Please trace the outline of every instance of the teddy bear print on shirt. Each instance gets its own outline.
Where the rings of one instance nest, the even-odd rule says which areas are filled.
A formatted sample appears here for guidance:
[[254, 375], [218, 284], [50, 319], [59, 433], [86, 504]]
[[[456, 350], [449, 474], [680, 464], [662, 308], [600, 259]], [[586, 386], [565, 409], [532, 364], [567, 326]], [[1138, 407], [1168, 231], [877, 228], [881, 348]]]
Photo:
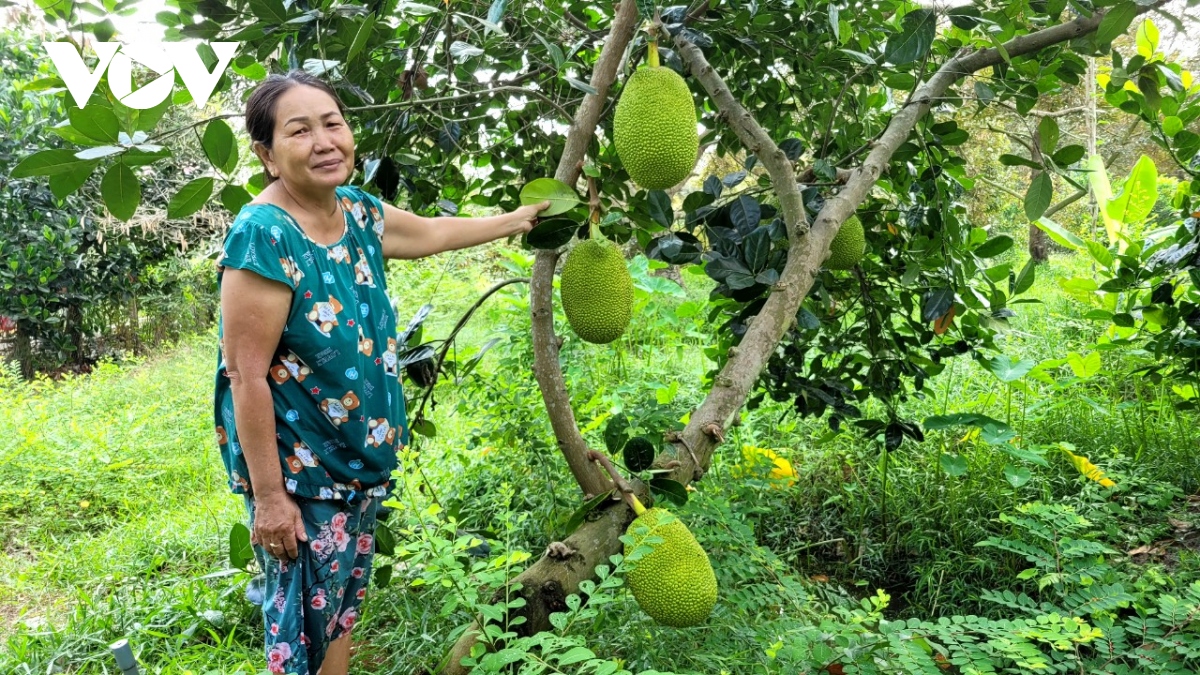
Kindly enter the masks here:
[[339, 263], [350, 263], [351, 260], [348, 248], [345, 245], [339, 244], [328, 249], [327, 258]]
[[368, 421], [368, 431], [366, 443], [376, 448], [385, 443], [389, 444], [393, 442], [395, 437], [395, 429], [391, 427], [385, 418], [373, 419]]
[[285, 258], [280, 258], [279, 260], [284, 273], [292, 282], [294, 286], [298, 286], [305, 275], [303, 274], [293, 257], [289, 257]]
[[278, 355], [280, 363], [274, 366], [270, 370], [270, 374], [273, 380], [277, 384], [282, 384], [292, 377], [298, 382], [302, 383], [313, 371], [294, 353], [289, 350], [286, 355], [282, 354]]
[[363, 332], [361, 325], [359, 327], [359, 351], [365, 356], [369, 356], [373, 353], [374, 345], [373, 339], [366, 337]]
[[374, 288], [375, 284], [369, 263], [362, 249], [357, 248], [358, 260], [354, 265], [356, 284], [368, 286]]
[[354, 392], [349, 391], [340, 399], [326, 398], [318, 404], [322, 412], [326, 414], [330, 422], [337, 426], [350, 420], [349, 411], [356, 409], [359, 405], [359, 401]]
[[385, 373], [392, 376], [398, 376], [398, 361], [397, 344], [396, 340], [392, 338], [388, 338], [387, 343], [387, 351], [382, 354], [382, 363]]
[[336, 315], [342, 311], [343, 306], [335, 297], [329, 296], [329, 302], [316, 302], [306, 316], [309, 322], [325, 337], [330, 337], [330, 331], [339, 324]]

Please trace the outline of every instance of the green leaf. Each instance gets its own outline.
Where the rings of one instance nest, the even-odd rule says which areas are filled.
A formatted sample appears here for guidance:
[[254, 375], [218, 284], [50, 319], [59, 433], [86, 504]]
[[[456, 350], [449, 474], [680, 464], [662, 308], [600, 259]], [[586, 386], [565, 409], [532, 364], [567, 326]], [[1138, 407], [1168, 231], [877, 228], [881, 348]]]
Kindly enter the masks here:
[[235, 523], [231, 528], [229, 534], [229, 545], [228, 554], [230, 566], [237, 569], [246, 570], [249, 562], [254, 559], [254, 553], [251, 543], [251, 533], [244, 523]]
[[1040, 163], [1034, 161], [1017, 155], [1009, 154], [1002, 154], [999, 158], [1000, 163], [1005, 166], [1023, 166], [1038, 170], [1044, 169]]
[[1051, 179], [1048, 173], [1043, 171], [1038, 173], [1031, 182], [1024, 199], [1024, 208], [1027, 218], [1032, 221], [1036, 221], [1045, 213], [1051, 202], [1053, 195], [1053, 187]]
[[422, 419], [411, 425], [411, 431], [428, 438], [435, 438], [437, 433], [436, 426], [431, 420]]
[[1110, 217], [1124, 224], [1129, 225], [1140, 223], [1150, 215], [1157, 199], [1157, 171], [1154, 162], [1147, 155], [1142, 155], [1125, 181], [1121, 194], [1109, 201], [1106, 210]]
[[1039, 217], [1039, 219], [1033, 223], [1053, 240], [1055, 244], [1079, 251], [1086, 249], [1084, 241], [1062, 226], [1046, 217]]
[[99, 162], [93, 161], [89, 162], [81, 162], [75, 170], [56, 174], [49, 177], [49, 186], [52, 192], [57, 198], [61, 199], [81, 188], [94, 171]]
[[265, 22], [274, 25], [283, 24], [287, 19], [287, 12], [283, 4], [282, 0], [249, 0], [249, 6], [250, 10], [254, 15]]
[[614, 455], [622, 449], [628, 440], [628, 429], [630, 425], [628, 418], [622, 414], [617, 414], [610, 418], [607, 424], [603, 435], [605, 444], [609, 454]]
[[637, 6], [639, 14], [643, 19], [649, 21], [653, 19], [655, 10], [657, 4], [655, 0], [637, 0]]
[[1106, 12], [1100, 23], [1095, 35], [1096, 42], [1100, 45], [1108, 44], [1118, 37], [1126, 32], [1138, 13], [1137, 4], [1132, 0], [1123, 0]]
[[1015, 360], [1007, 355], [1002, 354], [982, 361], [983, 365], [1003, 382], [1010, 383], [1018, 380], [1025, 376], [1036, 364], [1032, 359], [1023, 359]]
[[239, 185], [229, 184], [224, 187], [220, 194], [221, 201], [225, 208], [235, 215], [238, 214], [243, 206], [251, 201], [252, 197], [246, 189]]
[[519, 198], [522, 205], [535, 205], [547, 200], [551, 202], [550, 206], [538, 214], [539, 218], [552, 216], [561, 214], [577, 206], [580, 202], [578, 195], [571, 187], [562, 182], [552, 178], [540, 178], [529, 182], [521, 189]]
[[1003, 469], [1004, 476], [1013, 488], [1020, 488], [1029, 482], [1032, 476], [1030, 469], [1023, 467], [1016, 467], [1010, 464], [1006, 464]]
[[884, 52], [884, 60], [895, 65], [902, 65], [920, 60], [928, 55], [936, 34], [937, 13], [927, 9], [917, 9], [906, 14], [903, 19], [901, 32], [889, 37]]
[[383, 564], [381, 560], [375, 564], [372, 577], [376, 587], [383, 588], [389, 585], [393, 572], [393, 566], [389, 564]]
[[167, 209], [167, 218], [183, 218], [198, 212], [207, 202], [211, 196], [215, 182], [212, 177], [202, 177], [193, 180], [183, 186], [169, 202]]
[[1162, 124], [1163, 133], [1169, 137], [1173, 137], [1178, 133], [1183, 130], [1184, 126], [1181, 118], [1174, 116], [1168, 116], [1163, 119]]
[[1136, 34], [1136, 41], [1138, 54], [1148, 59], [1152, 57], [1157, 48], [1159, 41], [1159, 31], [1153, 22], [1148, 17], [1140, 25]]
[[1029, 289], [1035, 282], [1036, 269], [1037, 265], [1035, 260], [1030, 258], [1016, 278], [1013, 287], [1011, 291], [1012, 295], [1020, 295]]
[[1089, 240], [1086, 243], [1086, 247], [1089, 253], [1094, 260], [1107, 270], [1112, 267], [1114, 260], [1112, 253], [1100, 243]]
[[1062, 147], [1051, 155], [1052, 159], [1058, 166], [1065, 167], [1072, 165], [1081, 160], [1086, 152], [1084, 146], [1075, 144]]
[[140, 184], [133, 171], [120, 162], [109, 167], [101, 183], [101, 196], [109, 212], [115, 217], [122, 221], [128, 221], [136, 211], [141, 199]]
[[650, 487], [653, 492], [665, 496], [667, 499], [680, 506], [687, 504], [688, 496], [685, 486], [678, 482], [670, 479], [662, 478], [655, 478], [650, 481]]
[[1043, 154], [1052, 154], [1060, 139], [1060, 130], [1058, 125], [1054, 118], [1050, 117], [1043, 117], [1039, 123], [1038, 128], [1039, 146]]
[[922, 313], [922, 318], [923, 322], [930, 322], [940, 318], [946, 314], [953, 305], [955, 294], [954, 289], [948, 288], [939, 288], [927, 292], [923, 300]]
[[14, 178], [26, 178], [34, 176], [52, 176], [58, 174], [76, 171], [86, 164], [95, 164], [77, 158], [74, 151], [65, 149], [55, 149], [39, 151], [21, 161], [13, 169], [10, 175]]
[[540, 219], [537, 225], [526, 234], [525, 240], [528, 245], [537, 249], [553, 250], [565, 245], [570, 242], [579, 226], [575, 221], [568, 218], [552, 218], [550, 219]]
[[202, 146], [206, 156], [215, 168], [229, 175], [237, 165], [238, 157], [238, 151], [235, 137], [229, 125], [222, 120], [218, 119], [209, 122], [202, 138]]
[[72, 107], [68, 113], [68, 117], [72, 127], [90, 139], [107, 144], [114, 144], [119, 142], [120, 123], [115, 114], [108, 108], [101, 105], [91, 105], [82, 109]]
[[1102, 368], [1102, 360], [1099, 351], [1092, 351], [1085, 357], [1076, 352], [1069, 353], [1067, 359], [1067, 363], [1077, 378], [1084, 379], [1090, 378], [1099, 373]]
[[952, 477], [957, 478], [967, 474], [968, 470], [967, 460], [962, 455], [942, 453], [939, 458], [939, 463], [943, 471]]
[[[1107, 205], [1112, 196], [1110, 181], [1101, 156], [1097, 154], [1089, 157], [1087, 166], [1090, 185], [1096, 204]], [[1099, 212], [1104, 222], [1110, 245], [1117, 243], [1124, 228], [1123, 223], [1109, 215], [1107, 208], [1100, 208]]]
[[669, 228], [674, 220], [674, 214], [670, 198], [665, 191], [659, 190], [651, 190], [648, 195], [648, 203], [650, 216], [657, 223], [665, 227]]
[[377, 523], [374, 538], [375, 552], [382, 555], [391, 556], [395, 556], [395, 538], [389, 527], [382, 523]]
[[351, 44], [344, 62], [349, 64], [362, 50], [366, 45], [374, 30], [376, 19], [374, 14], [367, 16], [359, 27]]
[[577, 646], [569, 650], [556, 658], [559, 666], [566, 666], [571, 665], [595, 658], [595, 653], [584, 647]]
[[1002, 254], [1012, 248], [1014, 244], [1014, 240], [1010, 236], [1001, 234], [987, 241], [975, 249], [974, 254], [979, 257], [984, 258], [991, 258]]
[[625, 445], [623, 451], [624, 462], [629, 471], [636, 473], [650, 468], [655, 456], [655, 448], [652, 442], [643, 437], [636, 437], [629, 440]]

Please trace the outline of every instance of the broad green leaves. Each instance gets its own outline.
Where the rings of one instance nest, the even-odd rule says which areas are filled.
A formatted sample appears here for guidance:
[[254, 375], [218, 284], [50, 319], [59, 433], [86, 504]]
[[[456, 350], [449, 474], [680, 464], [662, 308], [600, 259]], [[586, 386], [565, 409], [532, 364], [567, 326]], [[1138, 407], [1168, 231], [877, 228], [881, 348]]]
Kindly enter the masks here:
[[167, 212], [169, 218], [180, 218], [192, 215], [201, 209], [211, 197], [215, 180], [211, 177], [201, 177], [187, 183], [171, 200], [168, 205]]
[[1024, 210], [1027, 218], [1034, 221], [1038, 220], [1045, 212], [1050, 205], [1053, 195], [1053, 185], [1049, 174], [1042, 170], [1034, 177], [1027, 191], [1024, 201]]
[[1109, 217], [1121, 223], [1128, 225], [1140, 223], [1149, 216], [1157, 199], [1157, 182], [1158, 176], [1155, 164], [1149, 157], [1143, 155], [1134, 166], [1122, 187], [1121, 193], [1107, 203], [1105, 210]]
[[238, 163], [238, 151], [236, 139], [229, 125], [222, 120], [217, 119], [208, 123], [202, 139], [202, 146], [206, 156], [216, 169], [226, 174], [231, 174]]
[[903, 16], [901, 32], [889, 37], [884, 52], [884, 60], [895, 65], [903, 65], [921, 60], [929, 55], [936, 33], [937, 13], [927, 9], [917, 9]]
[[109, 167], [101, 183], [101, 195], [106, 206], [112, 215], [122, 221], [128, 221], [134, 214], [141, 200], [140, 182], [130, 169], [120, 162]]
[[1107, 11], [1098, 28], [1095, 35], [1096, 42], [1101, 45], [1110, 43], [1115, 39], [1126, 32], [1138, 14], [1138, 4], [1132, 0], [1123, 0]]
[[539, 217], [549, 217], [565, 213], [579, 204], [580, 200], [574, 189], [562, 182], [552, 178], [540, 178], [529, 182], [523, 187], [520, 193], [520, 201], [522, 205], [535, 205], [546, 201], [550, 201], [550, 206], [539, 213]]

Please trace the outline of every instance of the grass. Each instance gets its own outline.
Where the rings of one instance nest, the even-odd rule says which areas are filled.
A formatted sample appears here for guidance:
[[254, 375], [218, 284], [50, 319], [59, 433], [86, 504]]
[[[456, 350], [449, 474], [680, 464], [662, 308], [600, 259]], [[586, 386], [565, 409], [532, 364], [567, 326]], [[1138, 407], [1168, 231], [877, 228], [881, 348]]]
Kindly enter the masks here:
[[[1200, 479], [1200, 424], [1172, 408], [1170, 386], [1147, 386], [1125, 375], [1144, 355], [1108, 350], [1099, 369], [1078, 374], [1066, 363], [1006, 386], [976, 362], [957, 359], [924, 399], [912, 397], [899, 408], [906, 419], [970, 411], [1007, 421], [1019, 435], [1019, 447], [1044, 455], [1044, 465], [1011, 454], [962, 428], [928, 433], [926, 442], [883, 455], [876, 441], [849, 434], [829, 436], [823, 420], [799, 419], [771, 402], [745, 414], [681, 515], [710, 549], [726, 596], [707, 631], [667, 631], [652, 625], [625, 596], [587, 629], [590, 648], [624, 660], [627, 667], [670, 667], [682, 672], [771, 672], [763, 646], [781, 613], [814, 620], [838, 604], [885, 587], [896, 597], [895, 614], [929, 616], [986, 610], [978, 592], [1012, 579], [1025, 562], [975, 543], [1004, 532], [997, 515], [1034, 499], [1078, 504], [1113, 543], [1130, 549], [1171, 536], [1171, 518], [1192, 518], [1181, 497], [1196, 491]], [[244, 517], [240, 500], [227, 492], [209, 420], [216, 337], [210, 333], [189, 338], [145, 361], [103, 365], [87, 376], [26, 384], [4, 374], [0, 397], [0, 528], [7, 534], [0, 552], [0, 673], [112, 673], [107, 644], [128, 636], [147, 673], [252, 673], [262, 666], [257, 610], [241, 597], [246, 574], [224, 574], [227, 530]], [[396, 528], [413, 528], [416, 546], [434, 546], [420, 530], [433, 521], [487, 535], [495, 553], [525, 551], [534, 555], [557, 537], [578, 500], [555, 445], [530, 368], [526, 288], [518, 285], [499, 293], [468, 324], [453, 355], [462, 363], [486, 340], [500, 341], [460, 387], [441, 386], [429, 415], [438, 428], [404, 469]], [[703, 396], [706, 282], [688, 274], [683, 292], [637, 269], [639, 316], [619, 351], [567, 342], [561, 355], [578, 419], [590, 443], [602, 448], [604, 425], [613, 414], [629, 414], [636, 424], [657, 414], [675, 421]], [[368, 597], [356, 668], [400, 675], [433, 668], [465, 614], [447, 606], [442, 587], [412, 585], [416, 570]], [[427, 300], [434, 304], [424, 336], [444, 336], [474, 299], [497, 279], [527, 275], [531, 257], [497, 249], [393, 266], [389, 278], [402, 325]], [[1079, 260], [1062, 256], [1041, 270], [1033, 294], [1045, 302], [1024, 306], [1001, 342], [1003, 353], [1039, 362], [1094, 352], [1101, 329], [1079, 318], [1086, 309], [1060, 291], [1057, 280], [1088, 272]], [[780, 449], [800, 472], [793, 488], [731, 477], [743, 443]], [[1111, 493], [1080, 476], [1058, 447], [1067, 441], [1118, 481]], [[1200, 577], [1200, 559], [1183, 545], [1164, 564], [1181, 579]], [[962, 475], [948, 473], [945, 457], [965, 459]], [[1020, 486], [1006, 478], [1006, 467], [1030, 472]], [[434, 493], [446, 514], [426, 512]]]

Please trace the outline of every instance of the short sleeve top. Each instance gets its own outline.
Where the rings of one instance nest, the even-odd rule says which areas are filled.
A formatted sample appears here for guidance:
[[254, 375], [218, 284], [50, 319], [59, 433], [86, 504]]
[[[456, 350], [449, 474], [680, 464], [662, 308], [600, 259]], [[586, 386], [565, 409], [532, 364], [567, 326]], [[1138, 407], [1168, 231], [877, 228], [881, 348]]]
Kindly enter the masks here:
[[[231, 227], [218, 260], [218, 285], [226, 268], [243, 269], [287, 285], [293, 292], [287, 320], [269, 369], [268, 383], [272, 396], [279, 457], [286, 491], [299, 497], [317, 499], [352, 499], [355, 493], [378, 497], [386, 494], [398, 451], [410, 442], [405, 406], [400, 380], [395, 312], [386, 291], [382, 250], [383, 212], [380, 200], [356, 187], [336, 188], [346, 221], [345, 235], [331, 246], [312, 241], [285, 209], [266, 203], [244, 205]], [[221, 320], [214, 402], [214, 421], [221, 454], [233, 493], [252, 494], [249, 472], [241, 448], [223, 347], [224, 324]]]

